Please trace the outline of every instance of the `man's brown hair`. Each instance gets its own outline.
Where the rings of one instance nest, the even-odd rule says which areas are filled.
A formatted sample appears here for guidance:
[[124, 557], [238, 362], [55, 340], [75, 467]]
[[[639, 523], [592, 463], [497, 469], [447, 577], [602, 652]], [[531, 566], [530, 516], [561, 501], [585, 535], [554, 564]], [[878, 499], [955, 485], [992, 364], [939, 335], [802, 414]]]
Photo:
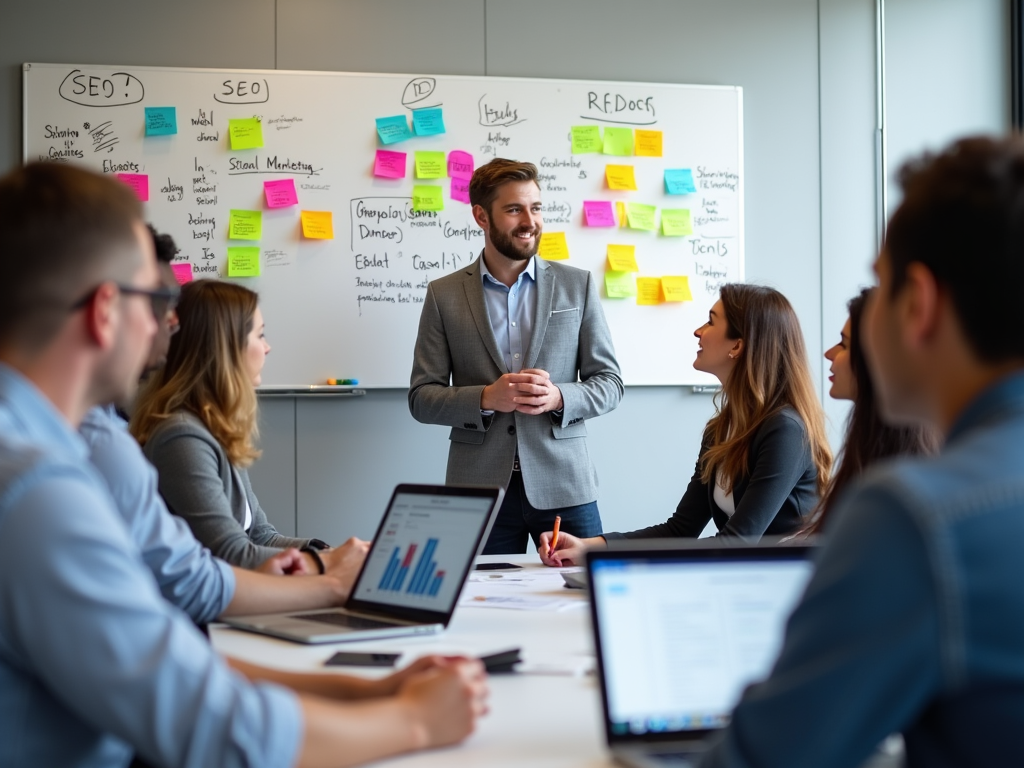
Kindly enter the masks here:
[[498, 188], [506, 183], [516, 181], [531, 181], [537, 184], [538, 174], [536, 166], [531, 163], [514, 161], [502, 158], [496, 158], [486, 164], [481, 166], [474, 171], [469, 187], [469, 193], [470, 201], [473, 206], [480, 205], [489, 215], [491, 206], [497, 195]]
[[118, 181], [65, 163], [31, 163], [0, 178], [0, 266], [4, 273], [0, 283], [0, 346], [14, 344], [34, 350], [44, 346], [57, 334], [75, 304], [104, 281], [128, 282], [140, 265], [138, 242], [135, 227], [142, 217], [141, 206], [130, 189]]

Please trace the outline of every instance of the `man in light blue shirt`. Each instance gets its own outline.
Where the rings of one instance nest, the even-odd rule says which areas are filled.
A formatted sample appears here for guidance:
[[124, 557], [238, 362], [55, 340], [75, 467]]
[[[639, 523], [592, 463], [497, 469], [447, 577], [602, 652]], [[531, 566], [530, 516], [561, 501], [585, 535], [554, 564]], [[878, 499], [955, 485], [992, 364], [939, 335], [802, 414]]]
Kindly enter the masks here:
[[872, 472], [840, 502], [827, 529], [814, 576], [789, 622], [782, 651], [768, 680], [746, 691], [722, 740], [700, 762], [702, 768], [761, 766], [841, 768], [860, 764], [876, 744], [896, 730], [904, 734], [908, 767], [1024, 766], [1024, 333], [1024, 304], [1018, 295], [1024, 282], [1024, 142], [1013, 140], [967, 139], [903, 169], [904, 199], [891, 221], [883, 250], [875, 264], [879, 284], [866, 307], [863, 327], [870, 372], [886, 420], [929, 424], [946, 435], [946, 444], [937, 458], [897, 460]]
[[[0, 589], [0, 766], [124, 766], [134, 752], [156, 766], [197, 766], [354, 764], [402, 751], [461, 740], [486, 708], [486, 688], [478, 662], [431, 658], [383, 681], [370, 683], [341, 677], [292, 675], [235, 663], [247, 676], [281, 682], [251, 682], [229, 669], [180, 610], [165, 600], [127, 521], [122, 518], [76, 427], [95, 404], [125, 399], [135, 386], [156, 328], [155, 305], [165, 299], [135, 196], [115, 181], [62, 164], [31, 164], [0, 179], [0, 238], [5, 279], [0, 285]], [[193, 617], [212, 617], [231, 595], [231, 572], [215, 565], [211, 580], [197, 587], [185, 568], [170, 592], [191, 591], [185, 606]], [[339, 704], [331, 699], [375, 698], [375, 702]]]

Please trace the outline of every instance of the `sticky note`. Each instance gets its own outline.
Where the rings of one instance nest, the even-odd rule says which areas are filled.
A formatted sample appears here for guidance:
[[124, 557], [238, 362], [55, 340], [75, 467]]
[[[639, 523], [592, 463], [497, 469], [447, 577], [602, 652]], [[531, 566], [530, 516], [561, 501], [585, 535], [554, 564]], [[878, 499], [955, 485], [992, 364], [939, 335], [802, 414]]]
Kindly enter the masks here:
[[608, 270], [616, 272], [638, 272], [639, 270], [635, 257], [635, 246], [629, 245], [609, 244], [607, 247], [607, 252]]
[[663, 276], [661, 279], [664, 298], [666, 302], [672, 302], [693, 301], [687, 276]]
[[637, 295], [636, 277], [630, 272], [625, 272], [605, 271], [605, 287], [608, 298], [625, 298]]
[[635, 132], [635, 153], [637, 156], [658, 157], [662, 157], [663, 153], [663, 131], [645, 130], [637, 129]]
[[432, 151], [416, 151], [414, 157], [416, 178], [423, 179], [431, 179], [442, 178], [446, 175], [445, 164], [445, 156], [444, 152]]
[[692, 194], [696, 192], [692, 176], [692, 169], [666, 169], [664, 174], [666, 193], [672, 195]]
[[239, 150], [260, 148], [264, 146], [261, 122], [256, 118], [245, 118], [243, 119], [229, 119], [229, 131], [231, 150]]
[[443, 210], [443, 202], [442, 189], [440, 186], [428, 185], [415, 185], [413, 188], [413, 207], [414, 211], [438, 211]]
[[227, 247], [228, 265], [228, 277], [255, 277], [260, 275], [260, 247]]
[[634, 167], [629, 165], [612, 165], [610, 164], [606, 166], [606, 180], [609, 189], [616, 190], [637, 190], [635, 178]]
[[691, 215], [690, 209], [662, 209], [661, 214], [661, 224], [662, 234], [666, 236], [687, 236], [693, 234]]
[[145, 107], [145, 136], [154, 136], [173, 135], [177, 133], [176, 114], [176, 107]]
[[331, 211], [301, 211], [300, 215], [303, 234], [306, 239], [316, 239], [327, 240], [334, 239], [333, 226], [333, 217]]
[[663, 303], [662, 280], [658, 277], [636, 277], [637, 299], [637, 305], [657, 305]]
[[450, 195], [451, 199], [468, 204], [470, 203], [469, 190], [469, 180], [458, 178], [452, 178], [451, 181]]
[[634, 143], [633, 130], [629, 128], [607, 127], [604, 130], [603, 150], [604, 154], [626, 156], [633, 155], [634, 151]]
[[448, 154], [448, 177], [462, 179], [469, 181], [472, 177], [474, 169], [474, 160], [472, 154], [459, 150], [454, 150]]
[[537, 253], [541, 257], [547, 260], [565, 260], [569, 259], [569, 252], [565, 234], [564, 232], [544, 232], [541, 236]]
[[582, 154], [597, 153], [601, 152], [603, 146], [600, 128], [599, 126], [572, 126], [571, 131], [571, 150], [572, 154]]
[[117, 178], [131, 187], [140, 201], [144, 202], [148, 202], [149, 198], [149, 176], [145, 174], [117, 173]]
[[264, 181], [264, 190], [266, 202], [268, 208], [282, 208], [297, 205], [298, 201], [295, 185], [293, 179], [282, 179], [278, 180]]
[[376, 151], [373, 174], [377, 177], [397, 179], [406, 177], [406, 165], [407, 157], [406, 153], [379, 149]]
[[183, 285], [193, 280], [192, 264], [188, 262], [181, 262], [171, 264], [172, 271], [176, 280], [179, 285]]
[[651, 231], [657, 230], [655, 218], [657, 209], [656, 206], [629, 202], [624, 205], [626, 205], [627, 220], [630, 228]]
[[231, 209], [229, 215], [229, 239], [260, 240], [262, 236], [262, 211]]
[[387, 145], [403, 141], [412, 137], [406, 117], [402, 115], [378, 118], [375, 120], [377, 132], [383, 144]]
[[426, 109], [418, 109], [413, 111], [413, 128], [416, 136], [429, 136], [443, 134], [446, 132], [441, 108], [430, 108]]
[[611, 201], [584, 201], [583, 203], [585, 220], [588, 227], [614, 227], [616, 224], [614, 212]]
[[623, 228], [627, 226], [627, 219], [625, 203], [618, 200], [616, 203], [616, 215], [619, 223], [619, 227]]

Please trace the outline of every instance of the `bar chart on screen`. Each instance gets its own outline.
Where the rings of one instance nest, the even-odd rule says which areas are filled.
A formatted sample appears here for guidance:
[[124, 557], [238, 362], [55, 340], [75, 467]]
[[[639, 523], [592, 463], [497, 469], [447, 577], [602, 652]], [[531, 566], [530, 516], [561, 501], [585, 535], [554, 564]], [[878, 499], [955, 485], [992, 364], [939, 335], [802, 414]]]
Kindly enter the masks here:
[[396, 546], [393, 551], [384, 574], [377, 588], [383, 591], [401, 592], [404, 585], [406, 593], [435, 597], [441, 588], [446, 572], [437, 568], [438, 562], [432, 559], [438, 544], [438, 538], [428, 538], [407, 587], [405, 580], [408, 575], [415, 555], [419, 547], [418, 543], [410, 543], [406, 548], [405, 554], [400, 558], [400, 548]]

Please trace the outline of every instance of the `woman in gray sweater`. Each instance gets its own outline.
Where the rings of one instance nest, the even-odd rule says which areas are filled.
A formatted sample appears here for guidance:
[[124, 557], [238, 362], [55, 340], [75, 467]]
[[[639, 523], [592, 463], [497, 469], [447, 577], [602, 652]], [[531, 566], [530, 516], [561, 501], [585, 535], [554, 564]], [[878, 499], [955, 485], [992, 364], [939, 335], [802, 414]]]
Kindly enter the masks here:
[[299, 548], [303, 554], [299, 571], [317, 573], [331, 566], [332, 554], [321, 540], [282, 536], [268, 521], [252, 489], [246, 469], [261, 455], [254, 443], [257, 436], [257, 387], [269, 345], [264, 338], [264, 326], [257, 294], [239, 285], [205, 279], [185, 285], [177, 308], [181, 330], [172, 338], [165, 367], [153, 375], [139, 396], [130, 429], [159, 473], [159, 490], [170, 510], [187, 521], [197, 539], [218, 557], [240, 567], [253, 568], [287, 548]]

